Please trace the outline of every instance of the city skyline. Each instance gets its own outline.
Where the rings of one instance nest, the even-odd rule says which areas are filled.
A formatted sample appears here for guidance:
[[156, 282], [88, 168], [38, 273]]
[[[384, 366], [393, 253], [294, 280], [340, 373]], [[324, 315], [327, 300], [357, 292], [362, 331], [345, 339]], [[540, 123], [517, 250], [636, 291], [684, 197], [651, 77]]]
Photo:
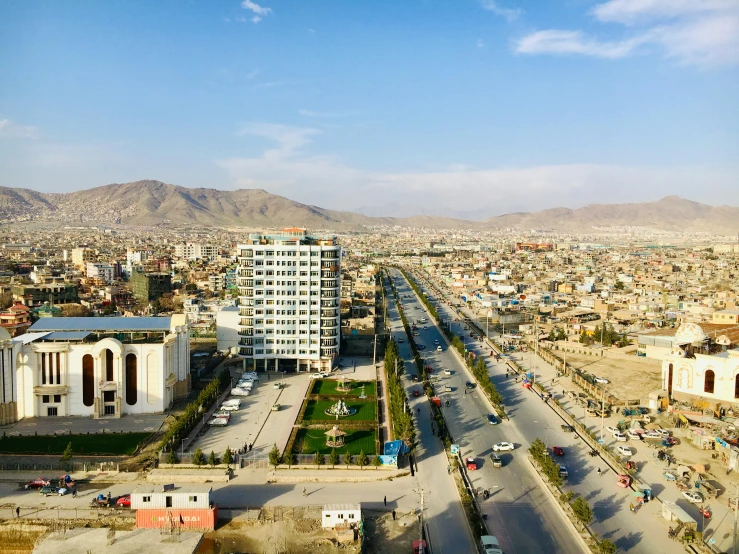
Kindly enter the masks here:
[[739, 3], [728, 0], [704, 2], [618, 0], [534, 5], [511, 0], [510, 1], [428, 2], [353, 4], [334, 2], [244, 2], [81, 5], [73, 2], [2, 4], [0, 48], [15, 54], [0, 60], [4, 80], [0, 93], [0, 185], [61, 192], [150, 178], [184, 186], [222, 189], [259, 188], [301, 202], [377, 215], [434, 214], [472, 217], [555, 207], [656, 200], [672, 194], [713, 205], [739, 205], [736, 154], [739, 149], [739, 118], [732, 99], [739, 95]]

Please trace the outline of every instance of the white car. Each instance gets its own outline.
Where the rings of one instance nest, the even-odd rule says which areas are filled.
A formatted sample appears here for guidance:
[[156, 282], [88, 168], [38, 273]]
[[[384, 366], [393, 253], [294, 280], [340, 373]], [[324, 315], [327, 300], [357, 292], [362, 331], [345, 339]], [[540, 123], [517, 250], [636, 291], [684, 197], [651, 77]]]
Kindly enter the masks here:
[[215, 417], [211, 419], [206, 423], [210, 426], [227, 426], [228, 424], [228, 418]]
[[503, 552], [496, 537], [488, 535], [480, 536], [480, 538], [483, 548], [485, 554], [503, 554]]
[[259, 382], [259, 377], [256, 375], [245, 375], [247, 374], [240, 376], [240, 381], [246, 381]]
[[438, 345], [440, 346], [437, 346], [436, 350], [438, 351], [436, 352], [443, 352], [443, 350], [442, 346]]
[[653, 439], [662, 439], [663, 435], [656, 431], [652, 430], [650, 430], [644, 434], [644, 438]]
[[690, 502], [698, 504], [703, 502], [704, 500], [702, 496], [698, 493], [693, 491], [687, 491], [682, 493], [682, 496]]
[[617, 440], [616, 441], [624, 442], [628, 440], [627, 436], [622, 433], [617, 431], [618, 432], [613, 433], [613, 437]]
[[619, 454], [623, 456], [633, 456], [633, 451], [628, 447], [619, 445], [616, 449]]
[[493, 450], [496, 451], [511, 451], [515, 448], [513, 444], [508, 442], [500, 442], [494, 445], [493, 446]]
[[234, 387], [229, 393], [233, 396], [249, 396], [251, 392], [251, 390], [246, 388]]
[[235, 411], [240, 409], [241, 400], [237, 399], [229, 399], [222, 403], [220, 409], [228, 411]]
[[671, 436], [671, 432], [665, 429], [658, 429], [653, 432], [659, 433], [658, 434], [663, 438], [667, 438]]
[[254, 386], [254, 381], [248, 380], [243, 380], [238, 382], [237, 387], [244, 388], [251, 390]]
[[607, 379], [602, 377], [597, 377], [598, 376], [594, 377], [594, 379], [596, 382], [604, 384], [608, 384], [611, 382]]
[[634, 429], [629, 429], [627, 432], [628, 437], [633, 438], [631, 439], [641, 440], [641, 434], [643, 434], [636, 431], [638, 430]]
[[443, 372], [444, 374], [449, 376], [452, 375], [452, 371], [449, 369], [444, 369]]
[[614, 434], [620, 432], [618, 428], [613, 426], [608, 426], [607, 425], [606, 430], [612, 434]]
[[318, 373], [313, 373], [310, 375], [310, 379], [323, 379], [327, 377], [327, 374], [324, 372], [316, 372]]

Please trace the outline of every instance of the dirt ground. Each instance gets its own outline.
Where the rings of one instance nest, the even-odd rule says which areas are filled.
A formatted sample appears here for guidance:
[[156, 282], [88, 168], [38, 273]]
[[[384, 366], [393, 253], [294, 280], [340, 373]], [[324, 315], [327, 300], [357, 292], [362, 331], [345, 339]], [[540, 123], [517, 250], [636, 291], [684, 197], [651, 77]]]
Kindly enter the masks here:
[[243, 521], [233, 521], [214, 531], [205, 535], [196, 554], [224, 554], [229, 553], [252, 554], [334, 554], [338, 552], [349, 554], [360, 554], [359, 542], [337, 546], [334, 531], [325, 531], [320, 526], [320, 521], [313, 519], [300, 519], [271, 522]]
[[419, 528], [416, 514], [397, 514], [397, 518], [394, 522], [390, 513], [383, 511], [369, 511], [363, 511], [365, 527], [366, 552], [370, 554], [407, 554], [412, 551], [413, 541], [419, 538], [418, 532]]
[[[567, 364], [595, 376], [607, 378], [611, 383], [606, 387], [609, 393], [620, 399], [645, 399], [648, 393], [661, 388], [661, 365], [659, 361], [639, 359], [639, 361], [632, 361], [621, 359], [595, 357], [567, 352]], [[555, 351], [556, 355], [561, 359], [564, 353]]]

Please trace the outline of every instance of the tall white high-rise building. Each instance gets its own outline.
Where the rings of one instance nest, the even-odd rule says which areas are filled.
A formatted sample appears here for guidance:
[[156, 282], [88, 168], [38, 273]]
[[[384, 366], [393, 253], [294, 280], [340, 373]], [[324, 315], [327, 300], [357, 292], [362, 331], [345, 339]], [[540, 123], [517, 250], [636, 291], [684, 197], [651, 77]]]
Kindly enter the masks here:
[[337, 362], [340, 342], [340, 249], [334, 237], [310, 237], [305, 229], [287, 228], [278, 232], [250, 234], [248, 243], [237, 245], [239, 302], [239, 352], [244, 361], [245, 368], [260, 370], [298, 371], [329, 370]]

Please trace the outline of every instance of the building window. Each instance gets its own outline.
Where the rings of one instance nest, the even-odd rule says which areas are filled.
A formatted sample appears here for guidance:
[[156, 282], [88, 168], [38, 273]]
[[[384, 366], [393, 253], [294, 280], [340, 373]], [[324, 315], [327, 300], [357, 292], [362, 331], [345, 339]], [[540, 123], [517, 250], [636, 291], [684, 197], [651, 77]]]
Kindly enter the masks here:
[[44, 385], [46, 384], [46, 353], [42, 353], [41, 356], [41, 384]]
[[189, 501], [192, 502], [197, 502], [197, 496], [189, 496]]
[[137, 404], [137, 355], [130, 353], [126, 356], [125, 363], [126, 374], [125, 377], [126, 389], [125, 393], [126, 403], [130, 406]]
[[106, 402], [114, 402], [115, 400], [115, 391], [103, 391], [103, 401]]
[[705, 374], [704, 387], [704, 392], [712, 394], [714, 393], [715, 373], [711, 370], [707, 370]]
[[58, 411], [57, 407], [47, 407], [47, 416], [56, 416], [58, 415]]
[[106, 381], [114, 381], [113, 358], [113, 352], [109, 349], [105, 349], [105, 369]]
[[48, 404], [50, 400], [50, 396], [48, 395], [42, 395], [42, 403], [47, 404]]
[[88, 354], [83, 356], [82, 365], [83, 404], [88, 407], [92, 406], [94, 402], [94, 361], [92, 355]]
[[151, 497], [149, 496], [143, 496], [142, 498], [142, 502], [145, 503], [150, 503], [151, 501]]
[[735, 378], [735, 391], [734, 396], [735, 398], [739, 398], [739, 373]]
[[53, 396], [53, 402], [57, 404], [60, 403], [61, 403], [61, 395], [58, 394]]

